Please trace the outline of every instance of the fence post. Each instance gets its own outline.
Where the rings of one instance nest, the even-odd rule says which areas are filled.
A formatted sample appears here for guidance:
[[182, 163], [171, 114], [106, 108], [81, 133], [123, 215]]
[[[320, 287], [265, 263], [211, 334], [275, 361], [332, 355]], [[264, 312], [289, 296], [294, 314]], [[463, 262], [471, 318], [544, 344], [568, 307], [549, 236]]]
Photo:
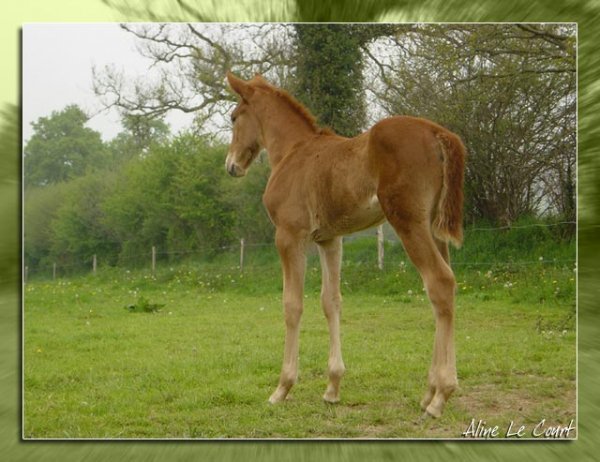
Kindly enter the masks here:
[[56, 267], [57, 267], [56, 263], [53, 263], [53, 280], [57, 279], [56, 278]]
[[383, 270], [384, 262], [384, 240], [383, 225], [379, 225], [377, 228], [377, 238], [378, 260], [378, 266], [379, 270]]
[[240, 272], [243, 272], [244, 256], [244, 252], [245, 242], [244, 238], [241, 238], [240, 241]]
[[93, 272], [94, 276], [96, 274], [97, 266], [97, 257], [95, 253], [93, 256]]
[[154, 246], [152, 246], [152, 271], [153, 275], [155, 273], [156, 265], [156, 247]]
[[24, 284], [28, 283], [27, 282], [28, 276], [28, 266], [25, 266], [24, 271]]

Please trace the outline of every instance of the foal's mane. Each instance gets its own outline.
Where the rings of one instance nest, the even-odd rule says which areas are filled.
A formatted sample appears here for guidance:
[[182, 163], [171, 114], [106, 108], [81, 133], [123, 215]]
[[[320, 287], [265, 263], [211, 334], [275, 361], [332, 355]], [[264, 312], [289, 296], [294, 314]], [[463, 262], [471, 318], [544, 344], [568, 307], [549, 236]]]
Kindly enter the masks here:
[[325, 135], [335, 135], [335, 132], [328, 127], [321, 127], [318, 125], [316, 117], [300, 102], [285, 90], [273, 86], [262, 80], [258, 82], [257, 86], [270, 92], [283, 100], [290, 108], [294, 112], [305, 120], [315, 133]]

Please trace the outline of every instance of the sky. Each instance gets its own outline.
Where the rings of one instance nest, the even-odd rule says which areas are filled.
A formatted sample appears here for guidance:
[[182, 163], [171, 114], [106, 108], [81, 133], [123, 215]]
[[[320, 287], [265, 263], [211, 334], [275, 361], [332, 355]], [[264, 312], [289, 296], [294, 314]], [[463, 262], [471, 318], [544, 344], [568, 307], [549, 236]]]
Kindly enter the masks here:
[[[33, 133], [31, 123], [40, 117], [49, 116], [54, 111], [59, 111], [69, 104], [77, 104], [89, 115], [93, 115], [87, 126], [100, 132], [104, 140], [109, 140], [121, 131], [121, 127], [116, 110], [101, 112], [102, 106], [92, 90], [92, 69], [95, 65], [99, 70], [106, 65], [115, 65], [117, 69], [124, 70], [126, 76], [136, 77], [147, 73], [151, 61], [138, 54], [133, 35], [120, 29], [117, 23], [91, 23], [83, 24], [63, 23], [34, 23], [23, 25], [22, 67], [23, 121], [23, 139], [26, 143]], [[191, 121], [192, 116], [180, 113], [171, 113], [166, 118], [174, 133], [187, 126]]]

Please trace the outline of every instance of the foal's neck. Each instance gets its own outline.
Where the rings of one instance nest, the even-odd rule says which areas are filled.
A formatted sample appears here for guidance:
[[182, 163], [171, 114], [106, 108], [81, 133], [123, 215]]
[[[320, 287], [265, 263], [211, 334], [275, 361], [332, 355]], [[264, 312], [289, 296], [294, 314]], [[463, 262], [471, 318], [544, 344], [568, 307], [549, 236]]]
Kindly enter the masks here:
[[266, 150], [268, 154], [270, 166], [272, 170], [292, 150], [293, 146], [315, 135], [315, 130], [299, 115], [290, 110], [274, 111], [266, 110], [259, 116], [261, 124], [263, 146]]

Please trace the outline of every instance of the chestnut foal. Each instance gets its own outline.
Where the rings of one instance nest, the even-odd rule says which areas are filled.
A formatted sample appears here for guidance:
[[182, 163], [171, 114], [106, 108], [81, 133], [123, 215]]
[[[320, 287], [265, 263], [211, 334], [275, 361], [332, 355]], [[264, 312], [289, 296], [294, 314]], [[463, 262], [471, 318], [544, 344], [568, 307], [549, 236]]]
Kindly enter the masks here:
[[266, 149], [272, 171], [262, 200], [276, 229], [275, 242], [280, 256], [283, 273], [283, 301], [286, 330], [283, 364], [278, 386], [268, 400], [272, 403], [283, 402], [298, 377], [299, 327], [303, 306], [306, 244], [311, 241], [317, 243], [322, 267], [321, 303], [329, 326], [330, 342], [328, 365], [329, 382], [323, 398], [328, 402], [339, 402], [340, 382], [345, 370], [340, 343], [340, 273], [342, 253], [342, 236], [379, 224], [387, 219], [398, 234], [407, 253], [419, 272], [432, 305], [436, 323], [432, 363], [428, 375], [428, 388], [420, 404], [427, 414], [439, 418], [446, 402], [457, 386], [453, 330], [455, 278], [449, 264], [448, 241], [459, 247], [462, 240], [462, 218], [465, 147], [456, 135], [429, 120], [402, 116], [391, 117], [378, 122], [368, 131], [353, 138], [345, 138], [317, 126], [315, 119], [306, 108], [284, 91], [271, 85], [259, 75], [246, 82], [228, 72], [227, 77], [230, 86], [241, 99], [232, 114], [233, 134], [226, 161], [227, 172], [234, 177], [243, 176], [262, 148]]

